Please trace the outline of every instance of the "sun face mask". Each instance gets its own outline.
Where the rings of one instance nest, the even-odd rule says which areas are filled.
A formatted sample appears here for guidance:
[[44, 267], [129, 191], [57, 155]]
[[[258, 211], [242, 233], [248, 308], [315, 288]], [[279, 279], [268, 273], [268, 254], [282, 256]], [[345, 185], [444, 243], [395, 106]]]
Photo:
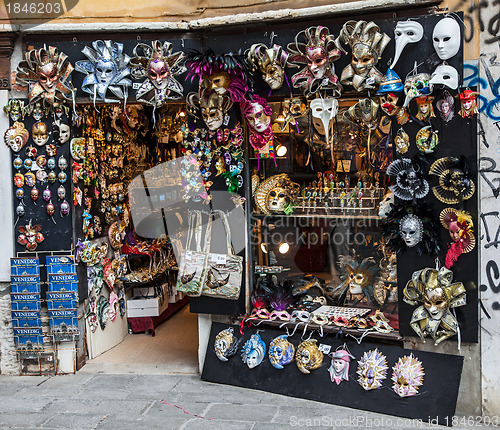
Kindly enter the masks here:
[[425, 373], [421, 361], [411, 354], [409, 356], [405, 356], [399, 359], [398, 361], [392, 369], [393, 371], [391, 379], [393, 382], [393, 391], [401, 397], [409, 397], [418, 394], [419, 387], [422, 386]]
[[351, 360], [356, 359], [347, 349], [345, 343], [344, 346], [340, 347], [333, 353], [329, 354], [331, 358], [331, 364], [328, 370], [332, 382], [334, 382], [338, 385], [343, 381], [349, 381], [349, 365]]
[[263, 360], [265, 356], [266, 352], [266, 345], [262, 340], [259, 334], [253, 334], [250, 338], [244, 345], [241, 351], [242, 360], [250, 369], [254, 368], [260, 364]]
[[305, 96], [309, 97], [321, 90], [331, 90], [334, 96], [340, 96], [341, 87], [335, 74], [334, 62], [340, 58], [341, 52], [334, 38], [330, 33], [328, 28], [321, 26], [316, 26], [300, 31], [296, 36], [294, 42], [289, 44], [287, 48], [290, 54], [289, 58], [289, 62], [298, 66], [305, 65], [303, 69], [292, 77], [292, 83], [295, 88], [300, 88]]
[[252, 45], [248, 53], [248, 61], [252, 63], [255, 71], [258, 67], [262, 74], [262, 78], [269, 86], [273, 90], [281, 88], [283, 84], [285, 76], [285, 69], [288, 64], [289, 55], [280, 45], [274, 45], [271, 49], [262, 43]]
[[459, 84], [459, 78], [458, 71], [453, 67], [449, 65], [445, 64], [441, 64], [436, 68], [431, 77], [430, 84], [434, 85], [439, 84], [443, 85], [451, 89], [457, 89]]
[[286, 174], [279, 174], [270, 177], [260, 183], [257, 187], [254, 194], [254, 200], [257, 208], [264, 214], [279, 213], [290, 213], [292, 206], [293, 208], [294, 201], [299, 192], [300, 188], [298, 184], [292, 182]]
[[239, 340], [234, 335], [234, 331], [232, 327], [223, 330], [218, 333], [215, 339], [214, 348], [217, 358], [223, 362], [227, 362], [230, 357], [234, 355], [238, 352]]
[[380, 33], [379, 28], [374, 22], [356, 21], [351, 20], [345, 23], [336, 42], [340, 45], [340, 41], [350, 46], [352, 53], [351, 64], [346, 67], [342, 72], [340, 81], [344, 84], [350, 84], [358, 91], [362, 91], [366, 89], [372, 89], [382, 81], [384, 77], [380, 71], [375, 67], [380, 59], [385, 48], [391, 39], [384, 33]]
[[442, 60], [447, 60], [455, 56], [458, 52], [460, 48], [461, 35], [459, 23], [454, 19], [450, 17], [446, 17], [439, 21], [434, 28], [432, 37], [433, 39], [433, 45], [438, 57]]
[[280, 335], [272, 340], [269, 346], [269, 359], [273, 367], [277, 369], [283, 369], [285, 365], [290, 364], [294, 357], [295, 351], [295, 347], [287, 340], [288, 336], [286, 335]]
[[12, 127], [8, 128], [4, 135], [4, 140], [6, 145], [11, 148], [11, 151], [18, 152], [25, 146], [29, 139], [29, 133], [26, 129], [23, 123], [19, 122], [15, 122]]
[[46, 144], [49, 138], [49, 134], [46, 123], [41, 122], [37, 122], [33, 124], [32, 129], [32, 138], [34, 142], [37, 146], [42, 146]]
[[458, 321], [449, 309], [466, 305], [466, 291], [464, 285], [460, 282], [453, 282], [453, 273], [443, 266], [440, 270], [428, 268], [414, 272], [411, 279], [403, 290], [403, 300], [410, 305], [416, 305], [421, 304], [413, 313], [410, 325], [419, 337], [424, 341], [426, 336], [432, 336], [436, 345], [456, 334], [458, 330]]
[[364, 353], [362, 358], [359, 360], [357, 372], [358, 376], [358, 383], [366, 390], [371, 390], [380, 388], [383, 382], [386, 378], [387, 369], [388, 369], [386, 357], [376, 349]]
[[393, 61], [391, 65], [390, 64], [390, 69], [394, 68], [396, 64], [399, 59], [402, 52], [406, 45], [410, 43], [417, 43], [422, 39], [424, 31], [422, 25], [416, 21], [407, 20], [409, 21], [401, 21], [397, 23], [394, 30], [395, 40], [395, 56]]
[[167, 100], [176, 100], [182, 97], [183, 93], [183, 87], [174, 77], [187, 71], [184, 65], [184, 52], [173, 52], [173, 47], [171, 43], [154, 40], [150, 46], [143, 43], [138, 43], [133, 50], [134, 56], [130, 61], [131, 71], [132, 76], [136, 79], [147, 78], [142, 83], [137, 91], [136, 96], [137, 101], [143, 101], [151, 105], [158, 107], [162, 106]]
[[318, 348], [316, 338], [311, 340], [304, 341], [297, 347], [296, 358], [296, 362], [298, 367], [301, 372], [309, 375], [310, 371], [318, 369], [321, 365], [323, 361], [323, 354]]

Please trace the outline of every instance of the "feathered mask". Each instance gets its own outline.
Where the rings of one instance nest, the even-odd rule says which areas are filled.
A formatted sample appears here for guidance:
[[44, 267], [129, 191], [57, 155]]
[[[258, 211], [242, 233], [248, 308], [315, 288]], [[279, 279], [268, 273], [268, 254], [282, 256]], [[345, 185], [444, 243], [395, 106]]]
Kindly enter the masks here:
[[448, 269], [457, 261], [461, 254], [470, 252], [474, 249], [476, 241], [473, 232], [473, 220], [470, 214], [464, 211], [451, 208], [444, 208], [440, 214], [440, 219], [441, 223], [448, 231], [453, 241], [448, 250], [446, 256], [445, 264]]
[[253, 148], [257, 150], [264, 148], [273, 138], [273, 133], [271, 120], [272, 108], [268, 105], [267, 100], [255, 94], [254, 94], [251, 101], [247, 100], [242, 100], [240, 103], [240, 107], [244, 118], [249, 126], [250, 135], [249, 137], [249, 141]]

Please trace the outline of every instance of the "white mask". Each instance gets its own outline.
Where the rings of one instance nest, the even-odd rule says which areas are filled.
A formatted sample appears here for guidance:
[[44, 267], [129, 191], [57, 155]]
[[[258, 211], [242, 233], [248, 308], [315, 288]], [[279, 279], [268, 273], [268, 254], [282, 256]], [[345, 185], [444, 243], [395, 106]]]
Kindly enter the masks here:
[[396, 64], [405, 46], [409, 43], [415, 43], [419, 42], [422, 38], [424, 33], [423, 28], [421, 24], [415, 21], [402, 21], [397, 23], [394, 31], [395, 35], [395, 57], [390, 67], [392, 69]]
[[430, 84], [441, 84], [446, 86], [451, 89], [457, 89], [459, 84], [459, 80], [458, 71], [453, 67], [449, 65], [445, 64], [441, 64], [436, 68], [431, 77]]
[[434, 28], [433, 33], [433, 45], [439, 58], [442, 60], [448, 60], [458, 53], [460, 46], [460, 37], [461, 39], [460, 27], [457, 21], [453, 18], [447, 17], [439, 21]]
[[392, 210], [392, 205], [394, 205], [395, 200], [394, 193], [390, 191], [384, 196], [384, 197], [382, 201], [380, 202], [379, 207], [379, 217], [382, 218], [386, 218], [391, 210]]
[[66, 143], [69, 140], [70, 136], [70, 129], [69, 125], [65, 124], [61, 124], [59, 127], [59, 143], [62, 144]]
[[[319, 128], [323, 127], [327, 143], [329, 143], [329, 129], [330, 123], [335, 117], [338, 111], [338, 100], [332, 97], [323, 98], [317, 98], [311, 101], [310, 106], [313, 118], [313, 122]], [[319, 124], [315, 119], [315, 118], [320, 121]]]

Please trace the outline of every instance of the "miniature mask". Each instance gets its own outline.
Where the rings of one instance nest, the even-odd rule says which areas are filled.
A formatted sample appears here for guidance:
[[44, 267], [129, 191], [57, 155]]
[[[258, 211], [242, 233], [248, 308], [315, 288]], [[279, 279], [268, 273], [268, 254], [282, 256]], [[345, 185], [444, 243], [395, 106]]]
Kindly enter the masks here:
[[451, 121], [454, 117], [455, 112], [454, 111], [454, 99], [449, 92], [445, 91], [441, 96], [436, 103], [436, 107], [439, 113], [442, 120], [446, 122]]
[[349, 381], [349, 365], [351, 360], [356, 358], [347, 350], [347, 346], [345, 345], [337, 348], [335, 352], [328, 355], [331, 357], [331, 364], [328, 370], [330, 374], [331, 381], [336, 383], [338, 385], [343, 381]]
[[296, 362], [298, 367], [301, 372], [305, 374], [309, 374], [313, 370], [318, 369], [321, 365], [323, 361], [323, 353], [319, 350], [316, 338], [311, 340], [304, 341], [297, 347], [296, 356]]
[[423, 223], [421, 219], [416, 216], [412, 214], [408, 214], [401, 220], [400, 227], [400, 234], [403, 240], [408, 247], [413, 247], [422, 241], [423, 235]]
[[217, 358], [222, 361], [227, 362], [228, 358], [236, 354], [238, 350], [239, 340], [234, 335], [234, 331], [232, 327], [230, 327], [223, 330], [218, 333], [215, 339], [214, 347]]
[[14, 176], [14, 183], [17, 188], [22, 188], [24, 185], [24, 175], [20, 173], [16, 173]]
[[453, 278], [453, 273], [444, 267], [439, 270], [428, 268], [414, 272], [410, 281], [408, 282], [403, 291], [403, 300], [410, 305], [416, 305], [422, 302], [421, 306], [414, 310], [410, 325], [420, 338], [425, 341], [425, 336], [432, 336], [436, 345], [448, 338], [456, 334], [458, 330], [458, 321], [449, 309], [466, 305], [466, 291], [464, 285], [460, 282], [452, 282]]
[[424, 32], [422, 25], [416, 21], [407, 20], [409, 21], [399, 21], [396, 25], [394, 32], [395, 36], [395, 57], [389, 69], [393, 69], [398, 61], [403, 50], [407, 44], [412, 43], [417, 43], [422, 39]]
[[342, 41], [350, 46], [352, 51], [352, 57], [351, 64], [344, 69], [341, 76], [341, 83], [346, 84], [351, 84], [358, 91], [362, 91], [365, 89], [372, 89], [383, 80], [383, 74], [375, 67], [380, 59], [385, 48], [391, 39], [388, 35], [379, 32], [379, 28], [374, 22], [356, 21], [351, 20], [345, 23], [336, 42]]
[[460, 48], [461, 33], [459, 23], [454, 19], [450, 17], [445, 17], [438, 22], [434, 28], [432, 37], [433, 39], [433, 45], [439, 58], [442, 60], [447, 60], [455, 56], [458, 52]]
[[260, 364], [263, 360], [265, 356], [266, 352], [266, 345], [262, 340], [259, 334], [253, 334], [250, 338], [244, 345], [241, 351], [241, 355], [243, 362], [247, 364], [250, 369], [254, 368]]
[[285, 365], [289, 364], [293, 360], [295, 352], [295, 347], [287, 340], [288, 336], [286, 335], [280, 335], [272, 340], [269, 346], [269, 359], [273, 367], [277, 369], [283, 369]]
[[66, 195], [66, 191], [64, 186], [60, 185], [57, 190], [57, 194], [59, 199], [62, 200], [64, 199]]
[[18, 170], [23, 166], [23, 160], [18, 156], [14, 159], [13, 164], [14, 168]]
[[388, 369], [386, 357], [376, 349], [364, 353], [358, 364], [357, 375], [358, 373], [358, 383], [366, 390], [371, 390], [380, 388], [383, 382], [386, 378], [387, 369]]
[[60, 207], [61, 216], [66, 216], [69, 214], [70, 210], [70, 206], [68, 202], [66, 201], [62, 201]]
[[416, 100], [418, 111], [416, 116], [419, 120], [423, 121], [427, 121], [431, 118], [435, 118], [434, 110], [433, 109], [432, 102], [434, 98], [431, 96], [421, 96], [416, 98]]
[[410, 140], [408, 134], [403, 130], [405, 129], [400, 128], [396, 134], [395, 138], [394, 136], [394, 141], [397, 153], [401, 154], [405, 154], [408, 150], [410, 145]]
[[10, 128], [8, 128], [4, 135], [4, 140], [7, 146], [9, 146], [14, 152], [18, 152], [25, 146], [28, 141], [29, 137], [29, 133], [26, 129], [23, 123], [19, 122], [15, 122]]
[[262, 74], [262, 78], [269, 86], [273, 90], [279, 89], [283, 85], [285, 74], [285, 69], [290, 55], [279, 45], [275, 45], [271, 48], [267, 48], [263, 43], [251, 45], [248, 55], [248, 61], [253, 64], [254, 70], [258, 67]]
[[392, 191], [388, 191], [384, 196], [382, 200], [379, 205], [379, 211], [378, 215], [382, 218], [386, 218], [388, 214], [392, 209], [392, 207], [394, 204], [394, 194]]
[[459, 84], [459, 78], [458, 71], [453, 67], [449, 65], [445, 64], [440, 64], [435, 70], [432, 74], [431, 78], [430, 83], [435, 85], [440, 84], [445, 86], [451, 89], [457, 89]]
[[41, 122], [37, 122], [33, 124], [32, 129], [32, 138], [34, 142], [37, 146], [42, 146], [46, 144], [49, 138], [49, 134], [46, 123]]
[[410, 354], [409, 356], [405, 356], [399, 359], [398, 361], [392, 369], [393, 371], [392, 375], [393, 387], [394, 392], [401, 397], [409, 397], [418, 394], [419, 387], [423, 385], [423, 379], [425, 374], [423, 366], [419, 359]]
[[31, 189], [30, 196], [33, 201], [35, 203], [39, 196], [39, 190], [35, 187]]
[[473, 221], [471, 215], [464, 211], [451, 208], [444, 208], [440, 214], [440, 219], [441, 223], [449, 232], [450, 236], [454, 243], [451, 244], [446, 255], [445, 265], [449, 270], [457, 260], [461, 254], [467, 253], [473, 250], [475, 246], [475, 238], [473, 232]]
[[22, 188], [18, 188], [16, 191], [16, 197], [19, 199], [23, 199], [24, 195], [24, 189]]
[[461, 104], [461, 108], [458, 114], [465, 118], [471, 118], [478, 113], [477, 102], [476, 100], [480, 93], [466, 89], [459, 96]]
[[42, 193], [42, 197], [44, 201], [49, 202], [51, 198], [51, 192], [49, 188], [47, 187]]

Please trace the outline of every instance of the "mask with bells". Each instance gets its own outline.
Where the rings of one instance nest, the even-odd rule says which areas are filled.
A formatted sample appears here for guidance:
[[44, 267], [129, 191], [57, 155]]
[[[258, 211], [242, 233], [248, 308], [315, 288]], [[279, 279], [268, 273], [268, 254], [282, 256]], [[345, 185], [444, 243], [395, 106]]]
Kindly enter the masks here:
[[418, 111], [416, 117], [421, 121], [426, 121], [431, 118], [435, 118], [434, 110], [433, 109], [432, 102], [434, 98], [431, 96], [422, 96], [416, 98], [417, 108], [418, 106]]
[[254, 70], [258, 67], [262, 74], [262, 78], [269, 86], [273, 90], [279, 89], [283, 85], [287, 63], [289, 55], [281, 46], [275, 45], [271, 48], [266, 48], [268, 47], [262, 43], [252, 45], [248, 54], [248, 61], [253, 64]]
[[68, 202], [67, 201], [63, 201], [60, 206], [61, 217], [62, 216], [66, 216], [69, 214], [70, 210], [70, 206]]
[[16, 100], [9, 100], [3, 109], [6, 114], [9, 115], [12, 121], [15, 122], [19, 121], [20, 119], [24, 119], [24, 101]]
[[210, 131], [216, 131], [223, 125], [225, 116], [232, 105], [230, 98], [227, 95], [221, 96], [215, 92], [209, 92], [201, 89], [199, 93], [190, 93], [187, 97], [188, 113], [198, 118], [197, 113], [200, 109], [203, 120]]
[[401, 237], [405, 243], [409, 247], [413, 247], [417, 245], [422, 241], [423, 235], [423, 224], [422, 220], [418, 217], [412, 214], [408, 214], [401, 220], [400, 225], [400, 233]]

